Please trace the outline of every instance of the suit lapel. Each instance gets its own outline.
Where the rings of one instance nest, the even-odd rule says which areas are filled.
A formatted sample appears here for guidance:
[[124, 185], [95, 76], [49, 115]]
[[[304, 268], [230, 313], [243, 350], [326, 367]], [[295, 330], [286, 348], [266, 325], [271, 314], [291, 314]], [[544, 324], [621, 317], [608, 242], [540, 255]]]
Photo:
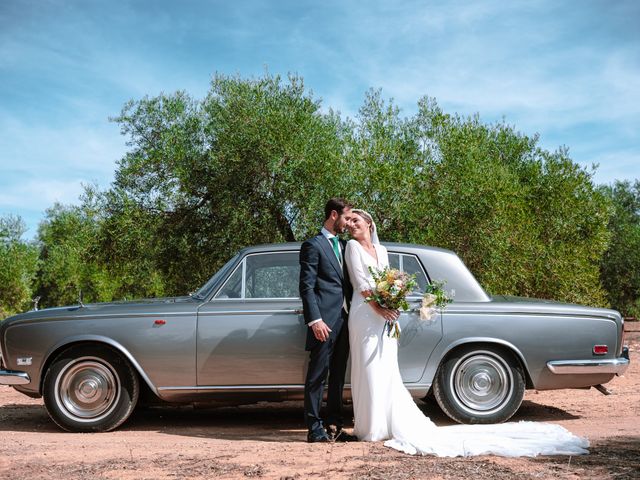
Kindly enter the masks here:
[[343, 272], [339, 262], [329, 242], [325, 236], [321, 232], [317, 238], [320, 246], [325, 255], [328, 257], [330, 262], [342, 279], [343, 277]]

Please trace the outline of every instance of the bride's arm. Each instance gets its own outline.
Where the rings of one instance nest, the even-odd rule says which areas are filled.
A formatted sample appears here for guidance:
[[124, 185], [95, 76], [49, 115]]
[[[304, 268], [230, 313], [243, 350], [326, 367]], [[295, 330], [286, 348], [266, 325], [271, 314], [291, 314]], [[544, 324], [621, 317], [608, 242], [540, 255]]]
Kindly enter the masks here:
[[370, 292], [372, 287], [368, 273], [364, 271], [362, 260], [361, 262], [359, 251], [355, 244], [356, 240], [349, 240], [346, 247], [345, 256], [350, 279], [355, 292], [356, 291], [363, 293], [366, 291]]
[[[356, 240], [350, 240], [347, 244], [345, 257], [349, 274], [354, 290], [359, 292], [364, 298], [368, 297], [373, 293], [370, 274], [364, 270], [362, 261], [360, 257], [360, 251], [355, 244]], [[382, 307], [376, 301], [372, 301], [368, 304], [374, 309], [377, 314], [390, 321], [394, 321], [399, 317], [399, 312]]]

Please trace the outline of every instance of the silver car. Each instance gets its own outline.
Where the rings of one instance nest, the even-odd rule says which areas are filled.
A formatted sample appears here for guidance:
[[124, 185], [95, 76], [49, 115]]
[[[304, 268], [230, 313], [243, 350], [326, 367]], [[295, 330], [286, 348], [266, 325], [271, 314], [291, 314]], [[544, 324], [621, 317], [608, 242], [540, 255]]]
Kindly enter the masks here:
[[[300, 244], [292, 243], [244, 248], [192, 296], [70, 306], [26, 312], [0, 322], [0, 382], [32, 397], [42, 397], [53, 422], [68, 431], [107, 431], [116, 428], [128, 418], [141, 396], [167, 402], [214, 402], [239, 403], [302, 399], [308, 354], [304, 349], [306, 332], [298, 290]], [[561, 389], [600, 386], [625, 371], [629, 364], [628, 349], [623, 346], [623, 320], [618, 311], [530, 299], [487, 295], [456, 254], [439, 248], [387, 243], [391, 265], [416, 276], [419, 287], [410, 299], [411, 309], [400, 316], [399, 362], [404, 383], [416, 399], [432, 395], [446, 414], [460, 423], [493, 423], [508, 420], [520, 407], [525, 389]], [[444, 280], [455, 301], [428, 322], [421, 320], [418, 311], [425, 286], [435, 280]], [[345, 394], [349, 395], [348, 371]]]

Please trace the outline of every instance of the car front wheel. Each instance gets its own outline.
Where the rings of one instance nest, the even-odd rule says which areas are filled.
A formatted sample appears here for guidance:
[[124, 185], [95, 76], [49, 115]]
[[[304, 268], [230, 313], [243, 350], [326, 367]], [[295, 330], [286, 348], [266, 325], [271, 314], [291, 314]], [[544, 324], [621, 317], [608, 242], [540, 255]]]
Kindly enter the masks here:
[[520, 407], [524, 394], [525, 386], [524, 375], [520, 365], [511, 353], [496, 347], [469, 346], [461, 348], [449, 355], [438, 371], [433, 389], [434, 395], [441, 409], [456, 422], [468, 424], [487, 424], [504, 422], [510, 418]]
[[112, 349], [105, 346], [83, 345], [69, 348], [57, 356], [51, 364], [44, 377], [43, 392], [45, 406], [52, 420], [64, 430], [76, 432], [90, 432], [109, 431], [118, 427], [129, 417], [137, 402], [139, 394], [139, 382], [137, 374], [126, 359]]

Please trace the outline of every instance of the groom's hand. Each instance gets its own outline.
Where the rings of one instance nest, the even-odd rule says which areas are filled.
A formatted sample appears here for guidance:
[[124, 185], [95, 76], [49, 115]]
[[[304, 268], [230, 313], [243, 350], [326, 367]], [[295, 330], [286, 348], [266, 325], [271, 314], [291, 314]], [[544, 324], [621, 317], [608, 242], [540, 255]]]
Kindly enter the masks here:
[[331, 330], [324, 321], [321, 320], [311, 325], [315, 338], [321, 342], [325, 342], [329, 337]]

